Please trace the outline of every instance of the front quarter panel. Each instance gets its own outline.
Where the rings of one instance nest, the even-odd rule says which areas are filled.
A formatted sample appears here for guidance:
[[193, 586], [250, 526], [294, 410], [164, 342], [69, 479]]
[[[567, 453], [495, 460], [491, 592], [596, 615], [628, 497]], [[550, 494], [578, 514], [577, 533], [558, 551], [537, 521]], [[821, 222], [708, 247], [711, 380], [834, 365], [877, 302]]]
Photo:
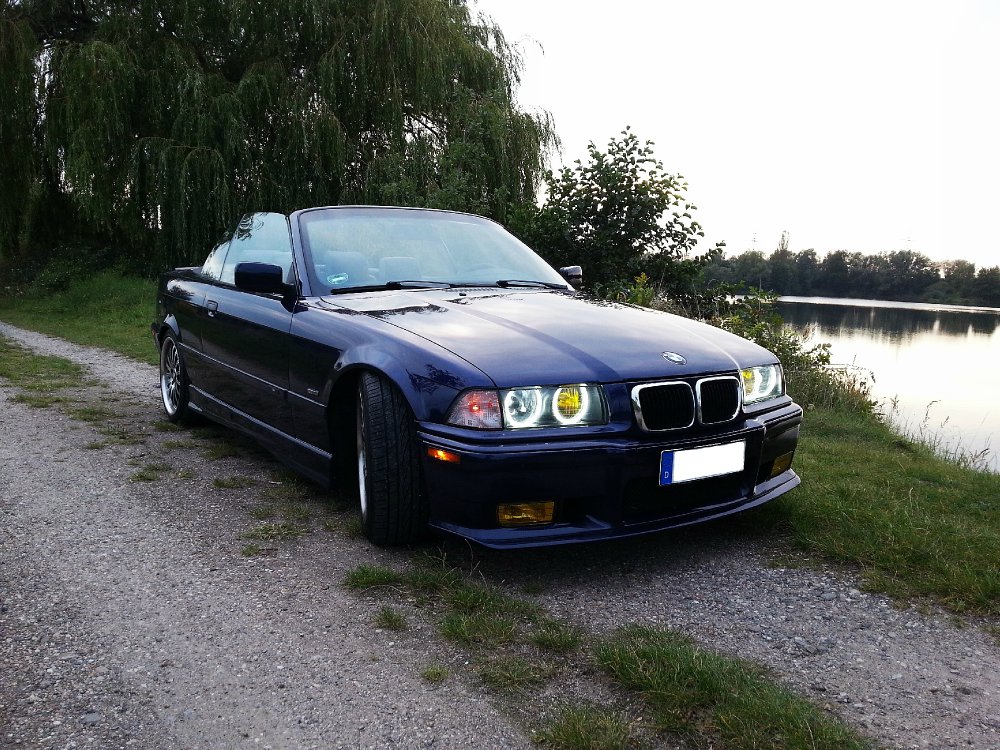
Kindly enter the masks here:
[[382, 373], [402, 391], [418, 421], [442, 422], [457, 392], [470, 387], [493, 387], [492, 381], [476, 368], [435, 344], [368, 315], [343, 308], [316, 305], [307, 301], [298, 305], [293, 316], [290, 356], [290, 398], [295, 400], [296, 437], [324, 450], [330, 451], [327, 407], [354, 398], [353, 382], [360, 371], [367, 370]]

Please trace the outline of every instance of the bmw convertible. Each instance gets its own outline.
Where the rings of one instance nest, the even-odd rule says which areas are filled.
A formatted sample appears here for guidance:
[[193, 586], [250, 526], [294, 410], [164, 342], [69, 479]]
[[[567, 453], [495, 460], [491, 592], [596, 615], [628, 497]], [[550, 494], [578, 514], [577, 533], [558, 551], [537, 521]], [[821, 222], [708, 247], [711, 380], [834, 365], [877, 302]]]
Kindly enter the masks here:
[[491, 220], [456, 212], [384, 207], [327, 207], [247, 215], [198, 267], [178, 268], [161, 276], [152, 335], [160, 354], [160, 387], [165, 414], [176, 423], [203, 416], [249, 435], [301, 474], [358, 499], [365, 536], [378, 545], [408, 544], [433, 529], [497, 548], [526, 547], [632, 536], [707, 521], [761, 505], [799, 485], [791, 466], [803, 410], [786, 394], [782, 368], [773, 353], [721, 329], [670, 314], [591, 298], [578, 292], [580, 267], [557, 270]]

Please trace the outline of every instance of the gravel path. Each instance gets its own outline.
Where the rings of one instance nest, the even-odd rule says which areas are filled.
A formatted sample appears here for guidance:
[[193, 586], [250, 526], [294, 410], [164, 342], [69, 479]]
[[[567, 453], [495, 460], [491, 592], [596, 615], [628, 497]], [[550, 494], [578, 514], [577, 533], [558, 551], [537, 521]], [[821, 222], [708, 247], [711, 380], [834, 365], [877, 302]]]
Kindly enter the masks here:
[[[172, 450], [166, 459], [195, 473], [193, 479], [130, 482], [136, 462], [151, 460], [151, 443], [100, 450], [83, 448], [95, 431], [51, 409], [34, 409], [9, 400], [12, 388], [0, 388], [0, 670], [0, 747], [191, 748], [518, 748], [531, 744], [480, 692], [454, 679], [432, 689], [419, 675], [427, 664], [451, 657], [444, 648], [437, 654], [434, 633], [418, 622], [402, 635], [379, 631], [372, 624], [375, 606], [338, 586], [347, 571], [361, 562], [379, 562], [380, 553], [366, 543], [319, 531], [289, 545], [276, 557], [243, 558], [239, 533], [251, 523], [237, 490], [216, 490], [212, 476], [252, 475], [263, 456], [209, 461], [193, 450]], [[147, 423], [158, 419], [154, 368], [0, 325], [0, 333], [36, 349], [87, 364], [115, 390], [109, 397], [118, 404], [138, 396]]]
[[[432, 689], [419, 675], [426, 664], [461, 658], [420, 621], [402, 636], [380, 632], [370, 624], [377, 606], [338, 587], [345, 572], [359, 563], [403, 564], [403, 553], [378, 551], [363, 542], [319, 530], [262, 559], [241, 557], [239, 531], [248, 527], [254, 490], [217, 490], [211, 478], [242, 474], [266, 483], [268, 461], [259, 454], [210, 462], [193, 449], [172, 451], [166, 459], [193, 472], [194, 478], [144, 483], [129, 481], [136, 465], [162, 454], [163, 437], [151, 433], [145, 444], [93, 451], [82, 447], [95, 432], [53, 410], [35, 410], [9, 400], [12, 388], [0, 389], [0, 663], [13, 668], [0, 670], [0, 747], [454, 747], [526, 747], [531, 742], [468, 681], [452, 680]], [[765, 664], [796, 689], [891, 747], [1000, 749], [1000, 650], [996, 639], [976, 623], [957, 623], [944, 614], [897, 607], [882, 597], [862, 592], [844, 571], [780, 567], [773, 562], [786, 550], [752, 532], [749, 524], [718, 524], [634, 542], [503, 554], [471, 549], [468, 553], [482, 575], [532, 592], [541, 604], [599, 634], [632, 622], [681, 628], [706, 645]], [[158, 418], [155, 369], [119, 357], [0, 324], [0, 334], [35, 349], [86, 364], [111, 390], [106, 399], [132, 405], [135, 424], [148, 426]]]

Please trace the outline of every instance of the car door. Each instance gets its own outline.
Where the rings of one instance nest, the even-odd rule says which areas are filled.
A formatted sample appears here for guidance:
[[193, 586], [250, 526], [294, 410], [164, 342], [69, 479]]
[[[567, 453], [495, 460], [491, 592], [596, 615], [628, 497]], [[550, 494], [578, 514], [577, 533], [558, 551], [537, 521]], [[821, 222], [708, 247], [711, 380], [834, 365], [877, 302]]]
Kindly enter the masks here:
[[201, 340], [206, 369], [206, 389], [212, 397], [247, 417], [291, 435], [292, 429], [287, 401], [288, 381], [288, 340], [294, 301], [279, 294], [252, 293], [235, 287], [235, 268], [241, 262], [268, 263], [281, 266], [287, 278], [293, 278], [293, 262], [288, 223], [284, 214], [256, 213], [243, 218], [231, 239], [219, 280], [208, 291], [205, 301], [206, 316], [202, 325]]

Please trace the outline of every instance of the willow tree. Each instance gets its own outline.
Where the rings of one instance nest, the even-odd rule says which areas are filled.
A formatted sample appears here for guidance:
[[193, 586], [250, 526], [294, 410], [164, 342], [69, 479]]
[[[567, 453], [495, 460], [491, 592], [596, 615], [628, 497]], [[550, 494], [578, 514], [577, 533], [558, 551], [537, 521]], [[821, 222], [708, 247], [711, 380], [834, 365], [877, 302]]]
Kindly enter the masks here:
[[281, 3], [237, 0], [0, 0], [0, 101], [0, 145], [6, 162], [0, 182], [0, 247], [26, 249], [39, 242], [39, 231], [62, 221], [72, 236], [98, 237], [150, 265], [195, 260], [226, 225], [245, 210], [286, 210], [309, 205], [347, 203], [405, 203], [472, 210], [504, 220], [510, 207], [533, 201], [546, 151], [555, 141], [548, 117], [519, 111], [514, 102], [520, 62], [496, 25], [471, 13], [464, 0], [286, 0]]

